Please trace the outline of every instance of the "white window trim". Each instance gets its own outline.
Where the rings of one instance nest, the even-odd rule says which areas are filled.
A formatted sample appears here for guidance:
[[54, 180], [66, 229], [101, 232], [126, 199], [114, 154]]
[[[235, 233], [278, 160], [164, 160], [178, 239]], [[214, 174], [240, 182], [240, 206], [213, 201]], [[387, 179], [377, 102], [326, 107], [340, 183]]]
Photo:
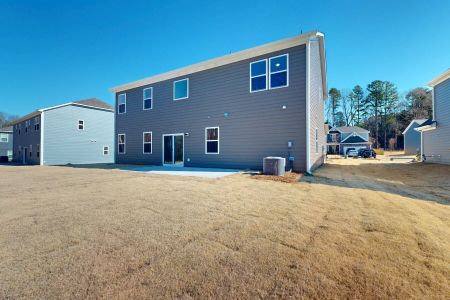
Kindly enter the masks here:
[[[289, 86], [289, 54], [287, 53], [285, 54], [284, 54], [272, 57], [269, 58], [268, 69], [268, 81], [269, 83], [268, 88], [272, 90], [273, 89], [277, 89], [287, 87]], [[286, 70], [271, 72], [270, 67], [272, 59], [274, 59], [285, 56], [286, 56]], [[287, 77], [286, 80], [286, 85], [275, 87], [271, 87], [271, 76], [272, 74], [283, 73], [281, 72], [286, 72]]]
[[[189, 78], [184, 78], [173, 82], [173, 101], [183, 100], [184, 99], [188, 99], [189, 97]], [[187, 96], [185, 97], [179, 98], [175, 98], [175, 86], [177, 82], [185, 81], [186, 79], [187, 83]]]
[[[153, 109], [153, 87], [147, 87], [149, 88], [144, 88], [143, 91], [143, 110], [149, 110]], [[146, 100], [150, 100], [151, 104], [151, 107], [149, 108], [145, 108], [145, 102]], [[150, 95], [151, 94], [150, 98], [145, 98], [145, 92], [146, 90], [150, 90], [151, 91]]]
[[[120, 154], [126, 154], [126, 134], [122, 133], [120, 134], [118, 134], [117, 145], [117, 153]], [[120, 145], [123, 144], [124, 146], [124, 151], [122, 152], [120, 152], [119, 145]], [[124, 143], [120, 143], [120, 138], [119, 138], [122, 134], [124, 137]]]
[[[85, 125], [85, 124], [84, 120], [80, 119], [79, 118], [77, 125], [78, 130], [80, 130], [84, 131]], [[80, 129], [80, 125], [82, 125], [82, 129]], [[82, 124], [79, 123], [82, 122]]]
[[[210, 155], [216, 155], [220, 154], [220, 129], [217, 125], [216, 127], [206, 127], [205, 130], [205, 154]], [[218, 143], [218, 149], [217, 153], [208, 153], [207, 148], [207, 142], [209, 141], [217, 141]], [[207, 130], [209, 129], [217, 129], [218, 135], [218, 139], [216, 140], [208, 140], [207, 137]]]
[[[153, 135], [151, 131], [149, 132], [143, 132], [143, 154], [152, 154], [153, 148]], [[151, 135], [151, 142], [145, 142], [145, 134], [147, 134], [150, 133]], [[145, 144], [151, 144], [151, 152], [145, 152]]]
[[[110, 154], [109, 147], [108, 145], [103, 145], [103, 156], [108, 156]], [[105, 154], [105, 148], [107, 148], [107, 154]]]
[[[7, 133], [0, 133], [0, 142], [4, 143], [8, 143], [9, 139], [9, 137]], [[6, 141], [1, 140], [5, 137], [6, 137]]]
[[[117, 114], [125, 114], [126, 112], [127, 107], [126, 103], [127, 105], [126, 93], [122, 93], [117, 96]], [[125, 104], [125, 108], [123, 113], [120, 113], [120, 112], [119, 108], [121, 104], [120, 104], [119, 100], [122, 95], [124, 96], [125, 100], [123, 104], [124, 106]]]
[[[268, 59], [260, 59], [262, 60], [255, 61], [250, 63], [249, 68], [249, 87], [250, 93], [254, 93], [268, 90]], [[262, 77], [265, 76], [266, 78], [266, 88], [253, 91], [252, 88], [252, 79], [255, 78]], [[265, 61], [266, 67], [266, 71], [265, 73], [260, 75], [252, 76], [252, 65], [258, 63], [262, 61]]]

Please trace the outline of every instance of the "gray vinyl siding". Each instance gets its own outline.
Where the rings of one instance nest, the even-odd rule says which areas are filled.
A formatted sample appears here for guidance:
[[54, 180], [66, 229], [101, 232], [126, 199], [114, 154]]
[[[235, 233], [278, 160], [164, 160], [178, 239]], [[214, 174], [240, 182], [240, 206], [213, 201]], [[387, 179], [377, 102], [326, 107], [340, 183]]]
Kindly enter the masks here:
[[[324, 129], [324, 104], [322, 83], [321, 64], [320, 52], [318, 39], [315, 39], [310, 42], [310, 146], [310, 162], [311, 170], [315, 169], [324, 163], [324, 160], [326, 137]], [[318, 132], [318, 146], [316, 150], [316, 128]]]
[[[19, 163], [23, 163], [23, 150], [26, 146], [27, 150], [27, 164], [39, 164], [41, 159], [37, 156], [40, 151], [38, 147], [40, 144], [40, 137], [42, 128], [35, 130], [35, 125], [41, 123], [40, 119], [40, 115], [36, 116], [37, 117], [32, 117], [17, 124], [18, 129], [14, 124], [13, 131], [13, 161]], [[26, 131], [26, 123], [29, 119], [30, 125]], [[19, 147], [21, 147], [21, 151], [20, 152]], [[19, 132], [19, 127], [20, 129], [20, 135]], [[30, 149], [30, 144], [31, 146], [31, 152]]]
[[413, 130], [419, 126], [419, 125], [416, 121], [408, 130], [404, 135], [404, 153], [408, 155], [415, 155], [420, 152], [421, 142], [421, 135], [419, 131]]
[[434, 130], [423, 132], [424, 153], [427, 157], [426, 161], [437, 163], [450, 164], [450, 79], [447, 80], [439, 84], [434, 87], [434, 107], [435, 119], [437, 122], [437, 128]]
[[[114, 113], [102, 110], [69, 105], [58, 108], [45, 111], [44, 114], [43, 161], [44, 165], [82, 164], [101, 163], [112, 163], [114, 160]], [[78, 130], [78, 120], [84, 120], [84, 130]], [[109, 155], [103, 155], [103, 146], [109, 146]]]
[[[288, 153], [294, 157], [293, 170], [306, 171], [306, 125], [305, 110], [306, 88], [306, 49], [304, 44], [296, 47], [191, 74], [190, 75], [132, 89], [116, 94], [116, 109], [117, 107], [117, 95], [125, 93], [127, 98], [126, 114], [116, 114], [116, 143], [118, 134], [122, 133], [126, 134], [126, 154], [116, 154], [116, 163], [162, 165], [162, 134], [188, 133], [184, 140], [184, 165], [195, 167], [210, 167], [262, 169], [263, 158], [267, 156], [279, 156], [288, 158]], [[289, 53], [289, 87], [250, 93], [249, 80], [249, 62]], [[205, 154], [205, 127], [220, 127], [220, 155]], [[189, 99], [173, 101], [173, 81], [189, 77]], [[143, 154], [143, 131], [151, 131], [153, 135], [153, 154]], [[143, 110], [143, 88], [153, 87], [153, 110]], [[293, 149], [287, 149], [288, 141], [293, 141]]]
[[13, 134], [10, 132], [4, 132], [0, 131], [0, 134], [6, 134], [8, 138], [8, 141], [6, 142], [1, 142], [0, 140], [0, 156], [7, 156], [8, 152], [13, 150]]

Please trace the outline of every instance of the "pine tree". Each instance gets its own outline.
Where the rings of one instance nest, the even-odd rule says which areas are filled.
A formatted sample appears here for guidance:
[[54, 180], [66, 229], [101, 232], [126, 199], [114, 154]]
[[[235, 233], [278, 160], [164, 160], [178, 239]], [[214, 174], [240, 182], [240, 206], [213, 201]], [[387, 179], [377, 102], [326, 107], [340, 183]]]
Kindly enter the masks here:
[[331, 125], [334, 126], [336, 125], [336, 117], [337, 111], [340, 105], [341, 96], [341, 92], [337, 89], [335, 88], [331, 88], [329, 91], [329, 105], [331, 113]]

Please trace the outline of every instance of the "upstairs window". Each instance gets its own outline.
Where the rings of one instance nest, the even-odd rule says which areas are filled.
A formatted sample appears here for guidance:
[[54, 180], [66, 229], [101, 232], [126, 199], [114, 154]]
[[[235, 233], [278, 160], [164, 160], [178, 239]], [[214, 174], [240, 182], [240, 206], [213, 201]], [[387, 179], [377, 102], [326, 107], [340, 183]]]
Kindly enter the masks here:
[[207, 127], [209, 128], [205, 128], [205, 154], [219, 154], [219, 127]]
[[273, 57], [265, 59], [250, 63], [250, 92], [256, 92], [271, 89], [275, 89], [289, 86], [288, 85], [289, 78], [288, 71], [288, 54], [285, 54]]
[[189, 79], [186, 78], [186, 79], [179, 80], [174, 82], [173, 85], [173, 100], [178, 100], [187, 99], [189, 96]]
[[284, 54], [279, 56], [273, 57], [269, 59], [270, 63], [270, 70], [269, 75], [270, 89], [280, 88], [288, 86], [288, 55]]
[[118, 137], [118, 153], [121, 154], [125, 154], [126, 138], [125, 134], [119, 134]]
[[152, 152], [152, 132], [144, 132], [143, 135], [143, 153], [146, 154], [151, 154]]
[[78, 129], [80, 130], [84, 130], [84, 120], [78, 120]]
[[143, 91], [143, 110], [147, 110], [152, 109], [152, 108], [153, 88], [152, 87], [148, 88], [145, 88]]
[[126, 94], [122, 94], [118, 95], [118, 114], [121, 114], [126, 113]]
[[251, 92], [255, 92], [265, 90], [267, 90], [267, 59], [266, 59], [250, 63], [250, 90]]
[[34, 120], [35, 125], [34, 126], [35, 131], [38, 131], [40, 129], [39, 118], [40, 117], [35, 117]]
[[7, 143], [8, 141], [8, 134], [4, 133], [0, 133], [0, 142]]

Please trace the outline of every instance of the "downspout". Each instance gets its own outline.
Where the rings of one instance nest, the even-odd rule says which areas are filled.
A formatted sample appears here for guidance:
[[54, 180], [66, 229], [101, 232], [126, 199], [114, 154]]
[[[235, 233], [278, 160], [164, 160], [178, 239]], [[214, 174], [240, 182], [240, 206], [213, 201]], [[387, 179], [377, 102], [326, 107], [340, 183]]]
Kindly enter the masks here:
[[423, 146], [423, 131], [420, 131], [421, 146], [420, 147], [420, 161], [424, 162], [422, 161], [425, 161], [423, 159], [424, 157], [423, 154], [424, 156], [423, 151], [424, 153], [423, 149], [424, 151]]
[[311, 174], [310, 150], [311, 145], [310, 144], [310, 41], [309, 39], [306, 45], [306, 173]]

